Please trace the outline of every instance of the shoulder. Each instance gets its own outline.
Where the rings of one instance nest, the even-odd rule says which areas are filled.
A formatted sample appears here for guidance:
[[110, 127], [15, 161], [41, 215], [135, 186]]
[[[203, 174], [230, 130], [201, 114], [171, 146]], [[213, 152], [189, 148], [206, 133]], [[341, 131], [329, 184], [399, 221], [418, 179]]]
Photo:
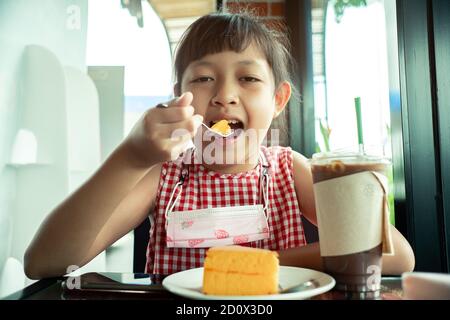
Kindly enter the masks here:
[[267, 160], [275, 171], [287, 171], [292, 173], [293, 169], [293, 151], [290, 147], [286, 147], [276, 146], [267, 147], [261, 146], [261, 150], [265, 155]]
[[292, 151], [291, 147], [276, 146], [264, 147], [266, 146], [261, 146], [261, 150], [267, 155], [269, 155], [273, 157], [278, 157], [284, 155], [290, 154]]
[[293, 150], [292, 153], [293, 173], [296, 189], [304, 190], [307, 187], [309, 187], [309, 184], [312, 184], [312, 176], [311, 172], [310, 163], [308, 159], [303, 155]]
[[285, 168], [294, 173], [294, 176], [303, 173], [304, 170], [309, 171], [310, 169], [309, 162], [307, 158], [301, 154], [295, 151], [290, 147], [284, 147], [278, 146], [266, 147], [262, 146], [261, 149], [270, 163], [279, 167], [280, 168]]
[[300, 209], [303, 215], [313, 224], [317, 225], [313, 187], [313, 180], [309, 160], [304, 156], [288, 147], [260, 147], [270, 162], [272, 168], [275, 168], [275, 174], [285, 179], [293, 181]]
[[310, 164], [309, 160], [304, 156], [296, 151], [292, 151], [293, 159], [294, 182], [297, 195], [299, 200], [300, 208], [304, 216], [313, 224], [317, 225], [313, 187], [313, 182]]
[[304, 171], [310, 171], [310, 166], [309, 161], [306, 157], [299, 153], [295, 151], [290, 147], [284, 147], [278, 146], [266, 147], [262, 146], [261, 149], [265, 155], [268, 161], [272, 164], [285, 165], [294, 171], [294, 175], [301, 176]]
[[308, 159], [303, 155], [293, 150], [292, 151], [293, 165], [295, 171], [300, 170], [300, 173], [304, 171], [304, 170], [309, 171], [310, 171], [310, 166], [309, 159]]

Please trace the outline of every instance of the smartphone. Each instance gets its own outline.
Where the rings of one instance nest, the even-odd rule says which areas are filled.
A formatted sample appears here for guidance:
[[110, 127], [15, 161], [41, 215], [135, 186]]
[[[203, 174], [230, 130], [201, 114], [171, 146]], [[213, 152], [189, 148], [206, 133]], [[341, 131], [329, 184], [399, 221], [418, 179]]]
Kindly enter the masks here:
[[146, 292], [165, 291], [164, 287], [162, 285], [162, 281], [166, 275], [135, 273], [96, 272], [91, 272], [80, 275], [80, 290], [93, 291], [137, 292], [136, 291]]

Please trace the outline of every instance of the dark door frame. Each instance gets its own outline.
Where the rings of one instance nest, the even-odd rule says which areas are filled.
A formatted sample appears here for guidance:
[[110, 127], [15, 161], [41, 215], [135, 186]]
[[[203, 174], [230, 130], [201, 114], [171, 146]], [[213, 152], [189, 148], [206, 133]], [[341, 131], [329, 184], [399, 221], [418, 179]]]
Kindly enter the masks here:
[[[448, 46], [448, 42], [435, 38], [435, 29], [440, 27], [434, 19], [433, 5], [442, 1], [420, 0], [397, 0], [398, 35], [399, 47], [401, 105], [403, 144], [403, 153], [394, 154], [394, 158], [403, 156], [404, 171], [405, 203], [397, 205], [405, 208], [405, 214], [398, 216], [396, 220], [401, 231], [406, 235], [412, 246], [416, 255], [416, 270], [440, 272], [448, 272], [447, 257], [447, 247], [445, 233], [441, 173], [442, 169], [440, 137], [439, 124], [442, 120], [439, 111], [443, 106], [437, 99], [437, 89], [448, 75], [440, 75], [444, 78], [438, 81], [437, 77], [436, 58], [440, 61], [443, 57], [436, 56], [435, 46]], [[436, 17], [441, 16], [438, 12]]]
[[433, 0], [431, 4], [433, 16], [433, 33], [435, 60], [435, 67], [436, 73], [435, 77], [436, 85], [435, 89], [436, 112], [437, 117], [436, 122], [436, 132], [439, 150], [440, 159], [440, 181], [441, 203], [439, 220], [441, 227], [441, 239], [444, 245], [442, 249], [445, 255], [443, 258], [447, 268], [446, 272], [450, 272], [450, 74], [450, 1], [446, 0]]
[[315, 134], [314, 92], [314, 76], [312, 50], [312, 18], [311, 14], [312, 6], [311, 0], [286, 0], [285, 5], [285, 9], [286, 23], [290, 32], [291, 46], [291, 52], [297, 65], [297, 69], [294, 74], [295, 88], [299, 91], [301, 98], [293, 97], [289, 103], [289, 126], [291, 129], [289, 133], [291, 148], [310, 158], [316, 149]]

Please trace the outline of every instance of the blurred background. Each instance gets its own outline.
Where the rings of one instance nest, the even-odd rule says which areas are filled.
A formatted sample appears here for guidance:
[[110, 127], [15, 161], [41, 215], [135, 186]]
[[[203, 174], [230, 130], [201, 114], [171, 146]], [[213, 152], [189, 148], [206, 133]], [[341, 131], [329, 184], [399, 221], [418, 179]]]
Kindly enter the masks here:
[[[358, 147], [354, 99], [361, 97], [365, 144], [373, 151], [392, 159], [394, 165], [390, 177], [391, 222], [396, 224], [418, 251], [425, 251], [418, 259], [418, 266], [424, 270], [447, 268], [447, 247], [440, 245], [445, 239], [444, 212], [449, 199], [430, 205], [435, 195], [448, 189], [439, 187], [449, 176], [441, 176], [440, 157], [449, 154], [436, 152], [436, 139], [446, 133], [437, 129], [434, 114], [438, 111], [430, 96], [425, 94], [428, 100], [413, 102], [424, 107], [422, 111], [407, 104], [408, 96], [416, 89], [431, 90], [433, 78], [407, 72], [433, 60], [430, 54], [417, 61], [407, 60], [406, 52], [413, 47], [428, 50], [433, 37], [427, 23], [419, 24], [424, 30], [408, 31], [404, 27], [425, 9], [425, 23], [441, 1], [365, 0], [272, 0], [261, 1], [170, 0], [0, 0], [0, 298], [33, 283], [23, 272], [23, 254], [39, 226], [51, 210], [89, 177], [127, 134], [144, 111], [173, 96], [173, 79], [172, 60], [179, 39], [188, 26], [200, 16], [221, 9], [233, 12], [245, 7], [254, 10], [268, 26], [289, 33], [292, 40], [292, 51], [299, 67], [294, 71], [295, 84], [301, 95], [301, 100], [292, 100], [283, 116], [285, 121], [275, 121], [274, 129], [287, 124], [286, 133], [281, 129], [280, 144], [287, 145], [309, 157], [315, 152]], [[145, 240], [140, 239], [137, 247], [135, 230], [118, 241], [80, 270], [129, 272], [143, 270]], [[419, 152], [432, 153], [433, 189], [426, 190], [428, 198], [406, 198], [420, 191], [420, 175], [416, 176], [414, 165], [425, 163]], [[409, 128], [417, 125], [425, 130], [421, 138], [409, 135]], [[309, 242], [318, 240], [313, 226], [306, 224]], [[427, 206], [434, 216], [425, 218], [420, 206]], [[416, 87], [407, 87], [405, 79], [415, 80]], [[424, 89], [417, 82], [421, 77], [427, 85]], [[410, 148], [412, 141], [418, 141], [416, 151]], [[431, 235], [422, 246], [421, 241], [430, 231]], [[414, 222], [424, 223], [419, 230]]]

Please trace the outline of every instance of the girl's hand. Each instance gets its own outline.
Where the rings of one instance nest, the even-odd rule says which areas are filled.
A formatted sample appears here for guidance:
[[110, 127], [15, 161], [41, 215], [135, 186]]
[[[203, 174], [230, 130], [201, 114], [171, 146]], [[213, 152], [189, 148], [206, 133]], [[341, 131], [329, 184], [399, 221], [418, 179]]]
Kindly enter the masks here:
[[166, 161], [175, 160], [185, 149], [187, 144], [195, 135], [199, 127], [203, 121], [203, 117], [199, 114], [194, 115], [194, 108], [190, 105], [193, 99], [192, 92], [186, 92], [179, 97], [170, 101], [167, 108], [153, 108], [145, 112], [124, 142], [129, 148], [132, 158], [138, 166], [142, 166], [149, 167], [158, 163]]

